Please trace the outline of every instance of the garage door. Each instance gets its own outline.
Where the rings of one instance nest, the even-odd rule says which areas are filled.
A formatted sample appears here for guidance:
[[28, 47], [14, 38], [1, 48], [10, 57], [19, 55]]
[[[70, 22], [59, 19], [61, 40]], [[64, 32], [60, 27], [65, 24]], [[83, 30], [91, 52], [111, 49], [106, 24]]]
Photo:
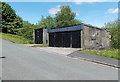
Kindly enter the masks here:
[[54, 47], [67, 47], [80, 48], [81, 47], [80, 43], [81, 44], [80, 40], [81, 41], [80, 35], [80, 31], [71, 31], [69, 32], [61, 32], [49, 33], [49, 46]]
[[81, 36], [80, 31], [73, 31], [72, 33], [71, 31], [71, 36], [72, 38], [71, 43], [73, 48], [81, 48]]
[[56, 33], [49, 33], [49, 46], [54, 47], [55, 47], [55, 40], [54, 42], [55, 38], [54, 40], [54, 34]]
[[43, 42], [43, 29], [35, 29], [35, 43], [38, 44], [42, 44]]
[[71, 32], [63, 32], [63, 33], [62, 37], [63, 35], [62, 40], [62, 47], [70, 47], [71, 41], [70, 42], [71, 38]]

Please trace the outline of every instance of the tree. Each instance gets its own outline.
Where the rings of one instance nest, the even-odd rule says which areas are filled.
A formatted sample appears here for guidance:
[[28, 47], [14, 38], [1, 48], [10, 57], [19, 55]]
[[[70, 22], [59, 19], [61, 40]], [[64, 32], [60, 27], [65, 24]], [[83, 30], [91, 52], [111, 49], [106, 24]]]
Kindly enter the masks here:
[[17, 35], [18, 35], [30, 40], [33, 40], [33, 29], [40, 28], [40, 26], [32, 24], [27, 21], [23, 21], [23, 27], [18, 29]]
[[23, 22], [22, 18], [16, 15], [15, 11], [11, 8], [11, 6], [4, 2], [0, 2], [1, 5], [2, 3], [2, 32], [7, 33], [16, 34], [17, 33], [17, 29], [22, 27], [23, 26], [22, 22]]
[[120, 33], [119, 29], [120, 29], [119, 25], [120, 27], [119, 23], [120, 24], [118, 20], [114, 20], [116, 21], [109, 22], [106, 24], [105, 24], [104, 28], [111, 31], [111, 45], [112, 47], [117, 49], [120, 48], [120, 40], [119, 39]]
[[41, 28], [50, 28], [61, 27], [74, 25], [81, 24], [81, 21], [76, 19], [75, 20], [76, 13], [72, 12], [72, 11], [69, 5], [64, 5], [66, 6], [61, 6], [60, 9], [62, 9], [58, 12], [57, 13], [55, 17], [54, 18], [50, 16], [47, 16], [45, 19], [42, 15], [42, 18], [38, 23], [39, 26], [40, 24]]
[[69, 26], [79, 24], [82, 22], [80, 21], [76, 19], [75, 20], [76, 13], [72, 12], [72, 11], [69, 5], [64, 5], [66, 6], [61, 6], [60, 9], [62, 9], [58, 12], [57, 13], [55, 18], [57, 26], [58, 27]]
[[69, 21], [69, 27], [71, 25], [75, 25], [83, 23], [79, 20], [75, 19]]
[[1, 29], [2, 25], [2, 4], [0, 2], [0, 32], [2, 32], [2, 27]]
[[52, 16], [47, 16], [45, 19], [42, 15], [42, 17], [41, 21], [37, 22], [39, 23], [37, 24], [41, 26], [41, 28], [54, 28], [55, 26], [55, 22], [54, 18], [50, 17]]

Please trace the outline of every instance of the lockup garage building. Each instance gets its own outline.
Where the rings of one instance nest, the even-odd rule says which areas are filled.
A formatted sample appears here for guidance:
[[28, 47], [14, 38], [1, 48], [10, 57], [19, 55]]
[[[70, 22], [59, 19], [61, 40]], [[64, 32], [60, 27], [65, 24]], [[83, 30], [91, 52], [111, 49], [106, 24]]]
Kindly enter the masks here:
[[66, 27], [52, 28], [44, 29], [46, 28], [35, 29], [34, 32], [34, 42], [37, 44], [47, 44], [51, 47], [69, 47], [76, 48], [91, 49], [102, 49], [109, 48], [110, 46], [110, 37], [111, 39], [110, 32], [107, 30], [103, 30], [105, 29], [98, 28], [94, 26], [84, 24], [80, 24], [78, 25], [70, 26]]

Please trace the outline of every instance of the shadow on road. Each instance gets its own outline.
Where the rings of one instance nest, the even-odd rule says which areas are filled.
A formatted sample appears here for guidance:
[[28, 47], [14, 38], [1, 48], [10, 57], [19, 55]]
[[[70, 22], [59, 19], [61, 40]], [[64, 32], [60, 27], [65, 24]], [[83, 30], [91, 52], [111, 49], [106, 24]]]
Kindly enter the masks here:
[[4, 57], [0, 57], [1, 58], [7, 58], [3, 56]]

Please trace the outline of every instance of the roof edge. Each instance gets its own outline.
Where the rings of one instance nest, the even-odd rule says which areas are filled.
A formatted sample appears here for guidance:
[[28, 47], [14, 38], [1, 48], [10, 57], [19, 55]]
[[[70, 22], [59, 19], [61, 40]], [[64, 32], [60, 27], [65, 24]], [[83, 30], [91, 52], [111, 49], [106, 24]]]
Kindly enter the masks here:
[[85, 24], [83, 25], [86, 26], [93, 28], [100, 29], [98, 30], [102, 30], [111, 31], [109, 30], [105, 30], [107, 29], [100, 28], [96, 26]]

